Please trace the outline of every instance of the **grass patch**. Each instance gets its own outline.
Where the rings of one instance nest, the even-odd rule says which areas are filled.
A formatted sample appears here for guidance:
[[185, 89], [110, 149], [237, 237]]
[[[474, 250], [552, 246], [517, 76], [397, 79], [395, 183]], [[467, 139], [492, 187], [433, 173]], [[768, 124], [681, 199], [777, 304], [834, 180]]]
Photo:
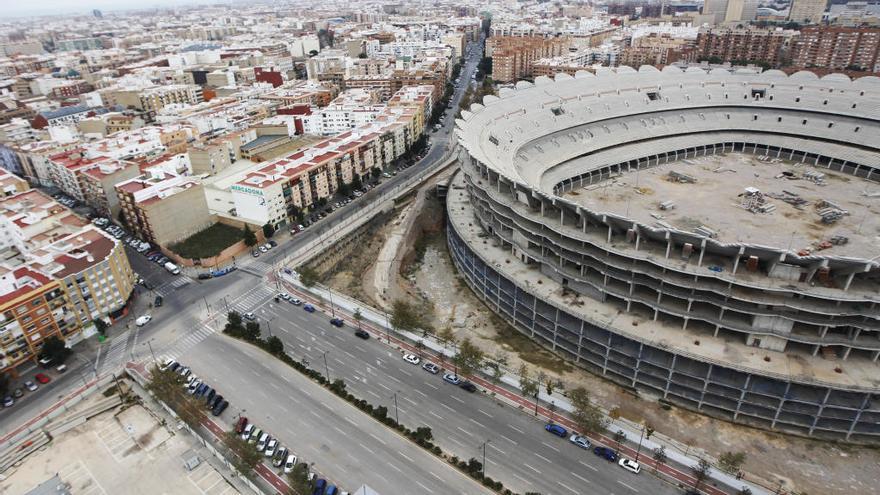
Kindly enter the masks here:
[[116, 394], [117, 393], [117, 389], [115, 386], [111, 386], [111, 387], [103, 391], [102, 394], [104, 397], [108, 397], [108, 398]]
[[518, 354], [521, 359], [541, 368], [562, 374], [572, 371], [574, 368], [562, 358], [545, 349], [526, 336], [520, 333], [500, 318], [493, 315], [492, 322], [498, 330], [498, 336], [494, 339], [498, 342], [509, 346]]
[[217, 223], [193, 235], [182, 241], [171, 245], [170, 249], [182, 257], [196, 259], [207, 258], [215, 256], [228, 247], [243, 239], [243, 230], [232, 226], [221, 223]]

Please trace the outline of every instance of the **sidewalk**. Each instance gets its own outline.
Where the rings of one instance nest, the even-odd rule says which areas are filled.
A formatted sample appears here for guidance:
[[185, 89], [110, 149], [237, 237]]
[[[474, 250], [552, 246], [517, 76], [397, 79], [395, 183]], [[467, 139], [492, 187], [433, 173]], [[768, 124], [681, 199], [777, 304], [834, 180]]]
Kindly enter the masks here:
[[[388, 342], [415, 353], [416, 349], [411, 343], [421, 341], [426, 349], [449, 360], [456, 352], [442, 346], [431, 337], [424, 338], [411, 332], [390, 330], [389, 315], [343, 295], [318, 286], [306, 288], [300, 284], [297, 276], [281, 273], [282, 280], [291, 286], [305, 300], [312, 299], [319, 303], [325, 301], [332, 302], [336, 315], [348, 321], [352, 326], [357, 326], [357, 322], [349, 316], [359, 309], [362, 316], [361, 326], [378, 334]], [[652, 439], [642, 439], [639, 461], [645, 468], [654, 468], [685, 486], [693, 486], [692, 468], [698, 464], [699, 459], [680, 453], [674, 445], [664, 444], [668, 462], [658, 466], [652, 458], [653, 450], [662, 444]], [[494, 393], [502, 400], [527, 410], [534, 409], [534, 401], [521, 395], [518, 377], [508, 371], [500, 378], [501, 386], [496, 386], [481, 377], [471, 377], [478, 385]], [[573, 409], [567, 398], [557, 393], [550, 395], [541, 390], [538, 395], [539, 401], [538, 414], [573, 430], [578, 429], [570, 420], [557, 412], [571, 413]], [[712, 495], [720, 495], [728, 493], [709, 485], [712, 480], [734, 491], [746, 486], [755, 495], [770, 495], [770, 491], [758, 485], [742, 480], [713, 467], [701, 490]], [[627, 441], [637, 445], [642, 433], [638, 426], [625, 420], [614, 420], [610, 419], [609, 432], [623, 431]], [[616, 445], [615, 441], [603, 435], [598, 437], [587, 435], [593, 440], [608, 446]], [[635, 457], [636, 449], [623, 445], [620, 451], [630, 457]], [[684, 470], [673, 468], [669, 462], [683, 466]], [[484, 375], [490, 376], [491, 370], [483, 369]]]

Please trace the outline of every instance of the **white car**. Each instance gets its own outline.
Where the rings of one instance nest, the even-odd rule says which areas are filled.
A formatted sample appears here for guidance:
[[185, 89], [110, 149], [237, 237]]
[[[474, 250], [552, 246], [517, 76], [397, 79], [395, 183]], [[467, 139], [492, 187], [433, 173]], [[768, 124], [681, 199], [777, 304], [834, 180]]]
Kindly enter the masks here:
[[297, 306], [302, 304], [302, 301], [299, 299], [295, 297], [291, 297], [289, 300], [290, 303]]
[[297, 456], [290, 454], [292, 455], [288, 455], [286, 461], [284, 465], [283, 472], [286, 474], [290, 473], [293, 469], [297, 462]]
[[640, 471], [640, 466], [637, 462], [624, 458], [620, 458], [618, 464], [623, 468], [637, 475]]
[[264, 456], [268, 457], [272, 457], [275, 453], [278, 446], [278, 441], [275, 439], [271, 439], [267, 444], [264, 452]]
[[403, 359], [409, 363], [414, 365], [418, 365], [421, 361], [421, 360], [418, 356], [408, 353], [407, 353], [403, 355]]
[[141, 327], [145, 325], [150, 322], [152, 318], [151, 315], [145, 315], [138, 317], [135, 322], [137, 327]]
[[254, 424], [248, 424], [244, 429], [241, 434], [241, 439], [244, 440], [248, 440], [252, 434], [255, 427]]
[[269, 250], [264, 246], [260, 246], [259, 249], [260, 252], [265, 253]]
[[30, 391], [35, 391], [38, 389], [38, 385], [37, 385], [33, 382], [29, 380], [24, 382], [25, 387]]

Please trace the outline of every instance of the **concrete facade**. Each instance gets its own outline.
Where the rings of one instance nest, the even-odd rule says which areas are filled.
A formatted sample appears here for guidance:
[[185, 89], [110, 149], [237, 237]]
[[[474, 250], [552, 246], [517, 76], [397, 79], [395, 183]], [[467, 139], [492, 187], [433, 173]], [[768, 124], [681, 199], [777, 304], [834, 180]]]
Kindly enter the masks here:
[[743, 153], [784, 158], [815, 170], [829, 169], [851, 176], [854, 192], [880, 182], [880, 151], [877, 146], [878, 127], [871, 117], [880, 106], [880, 85], [872, 78], [852, 82], [844, 76], [785, 75], [774, 70], [761, 74], [644, 68], [638, 72], [626, 67], [614, 71], [539, 79], [473, 105], [458, 122], [462, 167], [448, 198], [450, 250], [468, 282], [490, 307], [527, 335], [588, 370], [678, 405], [735, 422], [804, 435], [873, 443], [880, 440], [880, 388], [875, 380], [880, 370], [880, 308], [877, 303], [879, 266], [870, 252], [796, 254], [788, 248], [741, 242], [721, 242], [710, 235], [676, 229], [659, 222], [652, 224], [578, 204], [559, 196], [572, 190], [605, 183], [611, 178], [686, 158], [723, 153]]

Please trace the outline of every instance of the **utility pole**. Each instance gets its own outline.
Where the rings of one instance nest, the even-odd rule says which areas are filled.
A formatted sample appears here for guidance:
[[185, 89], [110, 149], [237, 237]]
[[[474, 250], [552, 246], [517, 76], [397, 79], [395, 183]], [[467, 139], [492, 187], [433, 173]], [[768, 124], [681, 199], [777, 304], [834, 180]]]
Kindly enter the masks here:
[[154, 362], [154, 364], [158, 364], [154, 353], [151, 344], [152, 338], [145, 343], [147, 344]]
[[636, 455], [634, 460], [636, 461], [634, 462], [638, 462], [639, 457], [643, 439], [645, 431], [645, 427], [643, 425], [641, 430], [639, 442]]
[[395, 420], [398, 425], [399, 423], [399, 413], [398, 408], [397, 395], [398, 391], [395, 391], [393, 395], [395, 408]]
[[484, 480], [486, 476], [485, 471], [486, 473], [486, 446], [490, 443], [490, 439], [487, 439], [482, 445], [482, 454], [483, 458], [482, 467], [482, 477]]
[[327, 289], [329, 294], [329, 298], [331, 306], [331, 308], [332, 318], [336, 319], [335, 313], [334, 302], [333, 304], [332, 290], [328, 284]]
[[329, 349], [328, 351], [324, 351], [323, 354], [322, 354], [325, 366], [325, 370], [328, 383], [330, 380], [329, 369], [326, 356], [329, 352]]

